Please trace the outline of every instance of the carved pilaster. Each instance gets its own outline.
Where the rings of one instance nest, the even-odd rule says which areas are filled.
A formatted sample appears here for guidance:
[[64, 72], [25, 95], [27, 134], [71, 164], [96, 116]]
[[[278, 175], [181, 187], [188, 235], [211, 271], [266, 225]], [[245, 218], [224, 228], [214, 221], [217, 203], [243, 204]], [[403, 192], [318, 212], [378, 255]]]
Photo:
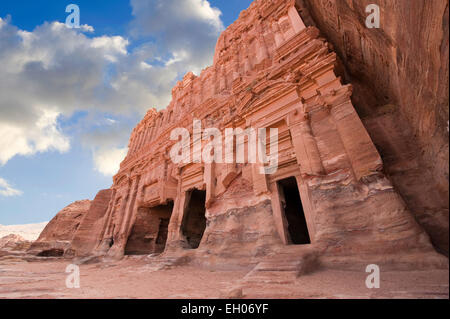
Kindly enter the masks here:
[[305, 29], [306, 27], [299, 14], [295, 6], [291, 6], [288, 10], [288, 16], [295, 33], [298, 33]]
[[211, 162], [213, 163], [208, 163], [204, 164], [204, 181], [206, 185], [206, 208], [210, 207], [214, 201], [215, 197], [216, 181], [216, 176], [215, 172], [216, 164], [215, 162]]
[[301, 175], [324, 175], [324, 169], [316, 141], [312, 133], [309, 117], [300, 111], [297, 110], [289, 115], [288, 123], [293, 145], [295, 150], [297, 161], [300, 166]]

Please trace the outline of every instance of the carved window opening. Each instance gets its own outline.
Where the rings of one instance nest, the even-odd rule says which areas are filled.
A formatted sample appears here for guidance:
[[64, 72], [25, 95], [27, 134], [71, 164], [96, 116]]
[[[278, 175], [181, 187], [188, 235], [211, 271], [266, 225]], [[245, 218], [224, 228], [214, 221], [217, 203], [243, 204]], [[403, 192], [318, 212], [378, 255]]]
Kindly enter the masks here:
[[187, 193], [186, 199], [188, 203], [185, 210], [182, 226], [182, 232], [186, 239], [189, 245], [193, 249], [197, 249], [199, 246], [206, 228], [206, 219], [205, 214], [206, 210], [205, 206], [206, 198], [206, 191], [199, 190], [195, 189]]
[[150, 208], [144, 207], [139, 208], [134, 226], [133, 227], [129, 236], [125, 250], [125, 255], [145, 255], [155, 253], [162, 253], [164, 250], [166, 245], [168, 234], [168, 227], [174, 204], [171, 200], [166, 205], [162, 205]]
[[310, 244], [311, 242], [303, 208], [298, 187], [297, 182], [295, 177], [291, 177], [278, 181], [278, 186], [282, 211], [285, 217], [286, 223], [286, 233], [288, 236], [288, 243], [296, 245]]

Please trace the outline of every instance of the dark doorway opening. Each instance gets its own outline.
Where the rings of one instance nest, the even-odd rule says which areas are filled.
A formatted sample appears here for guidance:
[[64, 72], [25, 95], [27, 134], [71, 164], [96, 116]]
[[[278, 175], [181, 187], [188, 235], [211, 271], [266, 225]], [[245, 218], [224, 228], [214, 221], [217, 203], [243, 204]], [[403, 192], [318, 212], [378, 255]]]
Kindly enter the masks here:
[[278, 187], [280, 194], [281, 205], [285, 215], [287, 223], [287, 229], [289, 236], [290, 243], [296, 245], [307, 244], [311, 243], [302, 204], [296, 179], [294, 176], [289, 178], [285, 179], [278, 182]]
[[167, 241], [168, 233], [168, 228], [170, 220], [169, 218], [161, 218], [160, 220], [158, 234], [156, 240], [156, 245], [157, 247], [156, 252], [163, 252]]
[[145, 207], [139, 208], [136, 219], [127, 242], [125, 250], [125, 255], [142, 255], [156, 253], [160, 253], [164, 251], [166, 245], [168, 234], [168, 227], [174, 204], [171, 200], [168, 204], [149, 208]]
[[187, 196], [188, 204], [185, 211], [182, 227], [182, 231], [192, 249], [195, 249], [199, 247], [202, 238], [206, 227], [205, 207], [206, 197], [206, 191], [196, 190], [188, 192]]
[[52, 248], [52, 249], [41, 251], [41, 252], [37, 254], [37, 256], [42, 257], [60, 257], [64, 255], [64, 250], [62, 249]]

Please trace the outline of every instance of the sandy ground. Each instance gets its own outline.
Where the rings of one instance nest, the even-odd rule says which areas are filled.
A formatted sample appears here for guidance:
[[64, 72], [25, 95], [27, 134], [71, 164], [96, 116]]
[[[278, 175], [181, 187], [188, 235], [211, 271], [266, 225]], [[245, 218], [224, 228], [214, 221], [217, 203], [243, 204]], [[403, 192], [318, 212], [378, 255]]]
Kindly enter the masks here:
[[129, 259], [116, 262], [80, 265], [80, 288], [66, 288], [66, 279], [68, 275], [65, 271], [71, 261], [59, 260], [32, 262], [8, 260], [0, 260], [0, 298], [155, 298], [159, 299], [172, 298], [180, 299], [187, 298], [223, 298], [224, 293], [240, 287], [245, 298], [445, 298], [449, 298], [449, 274], [447, 270], [420, 271], [397, 271], [381, 272], [381, 289], [369, 289], [365, 287], [366, 271], [319, 270], [286, 283], [241, 283], [241, 280], [249, 271], [214, 271], [193, 266], [180, 266], [173, 269], [155, 271], [147, 261], [136, 259]]

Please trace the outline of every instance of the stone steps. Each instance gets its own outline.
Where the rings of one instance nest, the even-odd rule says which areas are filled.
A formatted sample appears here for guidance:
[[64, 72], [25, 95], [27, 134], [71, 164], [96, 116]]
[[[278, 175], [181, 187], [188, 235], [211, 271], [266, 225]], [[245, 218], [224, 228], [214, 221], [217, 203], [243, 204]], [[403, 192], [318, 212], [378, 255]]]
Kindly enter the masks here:
[[268, 257], [256, 265], [242, 280], [242, 284], [259, 283], [264, 283], [285, 284], [293, 282], [300, 276], [313, 270], [317, 265], [317, 260], [316, 255], [311, 251], [306, 250], [304, 251], [294, 251], [282, 252], [276, 255]]
[[157, 271], [162, 270], [176, 268], [174, 267], [185, 265], [189, 263], [190, 261], [190, 257], [186, 256], [177, 257], [173, 256], [168, 256], [164, 257], [148, 257], [151, 258], [151, 262], [146, 266], [146, 268], [153, 271]]
[[293, 261], [287, 261], [279, 262], [275, 261], [261, 262], [251, 271], [242, 279], [246, 283], [279, 283], [281, 284], [291, 282], [296, 279], [299, 275], [301, 268], [302, 263], [301, 260], [297, 260]]

